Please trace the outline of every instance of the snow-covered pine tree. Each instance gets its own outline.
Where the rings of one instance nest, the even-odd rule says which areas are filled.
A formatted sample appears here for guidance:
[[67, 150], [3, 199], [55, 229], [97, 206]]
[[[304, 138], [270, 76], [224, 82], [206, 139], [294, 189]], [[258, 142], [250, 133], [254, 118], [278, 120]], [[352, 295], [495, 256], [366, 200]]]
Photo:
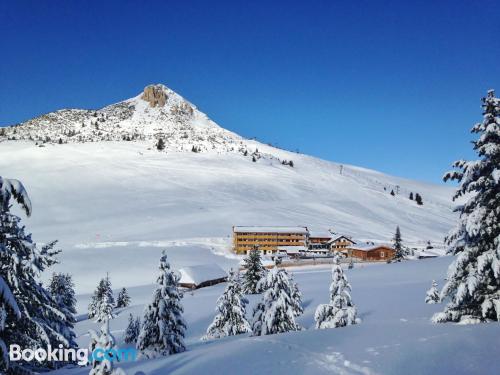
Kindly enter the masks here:
[[327, 304], [320, 304], [317, 308], [315, 314], [316, 329], [334, 328], [357, 324], [356, 314], [357, 316], [357, 310], [351, 299], [351, 287], [347, 280], [340, 263], [340, 256], [337, 254], [334, 259], [334, 264], [332, 268], [332, 282], [330, 286], [330, 302]]
[[472, 132], [478, 134], [479, 138], [472, 143], [479, 159], [472, 161], [461, 160], [454, 163], [455, 171], [449, 172], [444, 176], [444, 180], [455, 180], [461, 183], [453, 199], [463, 198], [464, 202], [455, 209], [460, 214], [458, 226], [446, 237], [449, 253], [457, 256], [448, 269], [447, 281], [441, 292], [441, 300], [450, 299], [443, 312], [434, 315], [433, 322], [453, 322], [472, 323], [488, 321], [500, 321], [500, 99], [496, 98], [492, 89], [483, 100], [483, 122], [474, 126]]
[[414, 200], [414, 197], [413, 192], [410, 192], [409, 197], [410, 200]]
[[132, 314], [129, 314], [129, 319], [124, 338], [125, 343], [136, 343], [139, 335], [141, 326], [140, 325], [140, 321], [139, 317], [134, 318]]
[[159, 138], [156, 144], [156, 147], [158, 151], [161, 151], [165, 149], [165, 140], [164, 142], [163, 138]]
[[297, 317], [303, 314], [304, 311], [302, 305], [302, 294], [298, 288], [298, 284], [294, 281], [293, 276], [290, 275], [289, 278], [290, 278], [290, 282], [292, 289], [291, 297], [292, 301], [293, 309], [295, 316]]
[[258, 336], [301, 330], [300, 326], [295, 322], [296, 312], [296, 305], [292, 296], [294, 292], [294, 286], [291, 282], [286, 270], [275, 267], [267, 273], [266, 277], [259, 282], [259, 287], [263, 288], [265, 284], [265, 290], [261, 300], [254, 310], [252, 327], [253, 335]]
[[[14, 319], [14, 321], [21, 318], [21, 313], [14, 296], [11, 291], [9, 287], [0, 275], [0, 374], [6, 372], [9, 366], [9, 359], [7, 346], [4, 340], [4, 336], [3, 332], [6, 326], [7, 316], [8, 310], [10, 310], [11, 315]], [[0, 247], [0, 251], [2, 250]]]
[[431, 288], [427, 291], [425, 301], [425, 303], [430, 304], [435, 304], [440, 302], [439, 292], [437, 288], [437, 282], [434, 280], [433, 279]]
[[399, 226], [397, 226], [395, 234], [393, 238], [393, 245], [395, 252], [395, 254], [393, 260], [398, 262], [404, 259], [405, 251], [402, 244], [402, 238]]
[[89, 319], [95, 318], [95, 322], [103, 322], [105, 317], [110, 319], [114, 318], [113, 310], [115, 303], [110, 279], [108, 274], [105, 278], [101, 279], [91, 299], [88, 310], [88, 315]]
[[76, 321], [75, 317], [76, 311], [76, 302], [74, 284], [71, 275], [66, 273], [53, 273], [48, 286], [49, 291], [52, 297], [56, 302], [61, 312], [63, 312], [66, 318], [66, 325], [59, 330], [70, 343], [72, 343], [71, 347], [76, 347], [74, 328]]
[[[21, 225], [21, 219], [10, 212], [12, 198], [19, 203], [27, 215], [31, 215], [31, 203], [25, 189], [19, 181], [0, 178], [0, 276], [8, 286], [17, 303], [21, 316], [16, 320], [15, 312], [10, 309], [4, 310], [7, 314], [2, 335], [5, 344], [15, 343], [23, 347], [39, 347], [56, 346], [70, 347], [74, 344], [66, 337], [74, 337], [67, 330], [69, 329], [65, 314], [60, 309], [48, 290], [43, 287], [40, 281], [40, 274], [49, 267], [56, 263], [55, 257], [60, 251], [54, 249], [55, 241], [43, 246], [40, 250], [33, 241], [30, 234], [25, 233], [25, 227]], [[47, 361], [41, 365], [50, 366], [54, 364]]]
[[150, 358], [160, 355], [166, 355], [173, 354], [185, 351], [184, 336], [185, 336], [186, 324], [183, 318], [183, 308], [181, 304], [182, 295], [178, 289], [178, 276], [170, 269], [170, 265], [167, 260], [166, 252], [164, 251], [160, 260], [159, 273], [157, 280], [157, 287], [153, 294], [152, 302], [145, 308], [141, 329], [136, 346], [143, 356]]
[[231, 270], [228, 280], [228, 284], [223, 293], [218, 299], [216, 309], [217, 313], [213, 321], [209, 326], [205, 336], [201, 339], [206, 340], [241, 334], [251, 332], [251, 328], [249, 323], [246, 318], [246, 306], [249, 302], [242, 294], [241, 287], [237, 275]]
[[423, 201], [421, 195], [418, 193], [416, 193], [415, 198], [415, 202], [419, 205], [423, 205]]
[[117, 308], [120, 308], [129, 306], [131, 300], [125, 287], [123, 287], [120, 291], [117, 298], [116, 305]]
[[259, 281], [265, 276], [267, 271], [262, 264], [260, 252], [257, 247], [255, 247], [249, 251], [248, 256], [244, 260], [244, 267], [246, 271], [243, 277], [243, 292], [246, 294], [257, 294], [262, 292], [262, 289], [259, 288]]
[[103, 324], [100, 330], [100, 334], [92, 330], [89, 331], [90, 339], [90, 352], [99, 349], [108, 354], [103, 356], [101, 361], [92, 356], [91, 369], [88, 375], [125, 375], [125, 372], [120, 368], [114, 368], [114, 361], [106, 357], [112, 354], [112, 349], [116, 349], [115, 340], [109, 329], [109, 320], [106, 316], [103, 320]]

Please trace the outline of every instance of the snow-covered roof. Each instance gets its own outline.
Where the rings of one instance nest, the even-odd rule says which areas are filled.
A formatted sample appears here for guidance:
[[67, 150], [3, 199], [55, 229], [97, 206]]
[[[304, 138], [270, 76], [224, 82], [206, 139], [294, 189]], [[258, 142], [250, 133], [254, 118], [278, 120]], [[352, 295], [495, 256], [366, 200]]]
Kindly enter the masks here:
[[216, 264], [202, 264], [204, 265], [199, 265], [184, 267], [178, 270], [181, 276], [179, 283], [182, 284], [191, 284], [198, 285], [204, 282], [208, 281], [215, 280], [227, 277], [227, 273], [219, 266]]
[[345, 235], [342, 235], [336, 234], [327, 242], [330, 243], [335, 242], [343, 238], [355, 244], [356, 242], [352, 239]]
[[429, 258], [438, 257], [439, 255], [434, 252], [426, 250], [425, 251], [421, 251], [417, 253], [418, 257], [422, 257]]
[[307, 234], [308, 232], [307, 227], [297, 226], [234, 226], [232, 231], [239, 233], [296, 233]]
[[364, 251], [369, 251], [374, 250], [378, 248], [383, 247], [392, 249], [392, 245], [383, 243], [379, 244], [373, 244], [361, 243], [359, 244], [353, 245], [349, 247], [350, 249]]
[[309, 231], [309, 237], [322, 238], [331, 238], [333, 237], [332, 233], [331, 233], [327, 231]]

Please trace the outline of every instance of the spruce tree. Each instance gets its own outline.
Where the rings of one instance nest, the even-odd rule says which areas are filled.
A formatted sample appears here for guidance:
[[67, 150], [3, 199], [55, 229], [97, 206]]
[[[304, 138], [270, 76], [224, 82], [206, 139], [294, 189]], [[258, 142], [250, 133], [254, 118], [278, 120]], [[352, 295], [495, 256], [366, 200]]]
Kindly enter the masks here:
[[248, 256], [244, 260], [244, 267], [246, 271], [243, 277], [243, 292], [247, 294], [257, 294], [262, 292], [262, 290], [259, 286], [259, 282], [266, 274], [266, 270], [262, 264], [260, 252], [256, 246], [253, 249], [249, 251]]
[[116, 305], [117, 308], [121, 308], [129, 306], [131, 300], [125, 287], [123, 287], [120, 291], [117, 298]]
[[90, 338], [90, 351], [99, 350], [108, 354], [104, 355], [101, 354], [102, 359], [97, 359], [93, 355], [89, 375], [125, 375], [125, 372], [119, 368], [114, 368], [114, 362], [119, 360], [119, 358], [108, 359], [108, 356], [113, 356], [113, 349], [116, 349], [115, 340], [109, 329], [109, 320], [106, 316], [103, 321], [99, 334], [93, 330], [89, 330]]
[[88, 315], [89, 319], [95, 318], [95, 322], [103, 322], [105, 317], [109, 319], [114, 318], [113, 309], [115, 304], [110, 280], [107, 274], [105, 278], [101, 279], [91, 299], [88, 310]]
[[400, 230], [399, 226], [397, 226], [395, 234], [393, 238], [393, 245], [395, 252], [395, 254], [393, 260], [398, 262], [404, 259], [405, 251], [402, 244], [402, 239]]
[[[25, 227], [21, 225], [21, 219], [10, 212], [12, 199], [18, 202], [29, 217], [31, 213], [31, 204], [28, 196], [22, 184], [16, 180], [11, 180], [0, 177], [0, 276], [4, 281], [13, 296], [21, 313], [20, 320], [12, 309], [2, 309], [2, 314], [6, 314], [4, 320], [3, 340], [6, 344], [15, 343], [23, 347], [56, 347], [60, 345], [66, 349], [74, 344], [67, 338], [72, 336], [70, 323], [66, 322], [66, 317], [52, 297], [49, 291], [44, 288], [40, 281], [40, 274], [56, 262], [55, 256], [60, 252], [54, 249], [55, 241], [39, 248], [33, 241], [30, 234], [25, 233]], [[40, 366], [52, 366], [53, 362], [45, 361]]]
[[391, 190], [390, 194], [391, 196], [395, 196], [394, 190]]
[[500, 99], [496, 98], [492, 89], [483, 100], [483, 122], [475, 125], [472, 129], [473, 133], [478, 134], [478, 139], [473, 142], [478, 159], [473, 161], [460, 160], [454, 163], [455, 171], [449, 172], [444, 176], [444, 181], [453, 180], [460, 182], [453, 199], [464, 199], [456, 209], [459, 214], [459, 224], [445, 239], [449, 252], [457, 257], [448, 269], [447, 281], [441, 292], [441, 299], [448, 299], [449, 301], [443, 312], [434, 315], [433, 322], [456, 322], [469, 323], [491, 321], [500, 321], [500, 168]]
[[157, 142], [156, 147], [158, 151], [161, 151], [165, 149], [165, 143], [163, 139], [164, 138], [159, 138]]
[[292, 302], [292, 306], [295, 316], [297, 317], [303, 314], [304, 311], [302, 305], [302, 294], [299, 290], [298, 285], [294, 280], [292, 276], [290, 276], [290, 283], [292, 290], [291, 296]]
[[160, 260], [159, 273], [157, 280], [157, 287], [153, 294], [152, 302], [145, 308], [142, 326], [137, 343], [137, 349], [140, 350], [142, 355], [148, 358], [152, 358], [159, 355], [166, 355], [173, 354], [185, 351], [184, 339], [186, 328], [186, 324], [183, 318], [183, 308], [181, 304], [182, 295], [178, 289], [178, 276], [170, 268], [165, 251], [164, 251]]
[[141, 326], [139, 317], [134, 318], [132, 314], [129, 314], [129, 319], [127, 327], [125, 332], [124, 341], [126, 343], [136, 343], [139, 335]]
[[419, 205], [423, 205], [423, 201], [421, 195], [418, 193], [416, 193], [415, 198], [415, 202]]
[[217, 313], [213, 321], [209, 326], [205, 336], [201, 339], [205, 340], [218, 338], [251, 332], [251, 328], [249, 323], [246, 318], [246, 307], [248, 300], [243, 297], [240, 284], [236, 274], [231, 270], [228, 283], [222, 295], [218, 298], [216, 309]]
[[286, 270], [275, 267], [267, 274], [265, 279], [261, 280], [259, 283], [261, 287], [265, 286], [265, 290], [261, 300], [254, 310], [253, 317], [252, 331], [255, 336], [266, 335], [301, 330], [300, 326], [296, 323], [295, 319], [297, 315], [296, 306], [293, 295], [294, 293], [294, 286], [290, 279]]
[[16, 300], [9, 287], [2, 277], [0, 275], [0, 373], [4, 373], [8, 370], [9, 366], [9, 360], [8, 351], [3, 332], [6, 326], [8, 313], [11, 315], [13, 322], [21, 318], [21, 312], [17, 304]]
[[410, 192], [409, 198], [410, 200], [414, 200], [413, 192]]
[[439, 293], [437, 288], [437, 284], [435, 280], [434, 281], [433, 279], [431, 288], [427, 291], [425, 301], [425, 303], [430, 304], [435, 304], [440, 302], [440, 300]]
[[56, 302], [61, 312], [64, 312], [66, 325], [60, 329], [66, 339], [70, 342], [72, 347], [76, 347], [74, 328], [76, 321], [75, 315], [76, 313], [76, 300], [74, 287], [74, 283], [70, 274], [60, 273], [53, 273], [48, 286], [49, 291], [52, 297]]
[[351, 291], [351, 287], [347, 280], [340, 263], [340, 258], [337, 254], [334, 259], [334, 264], [332, 270], [332, 282], [330, 286], [330, 302], [327, 304], [320, 304], [317, 308], [315, 314], [316, 329], [335, 328], [356, 324], [357, 309], [352, 302], [350, 293]]

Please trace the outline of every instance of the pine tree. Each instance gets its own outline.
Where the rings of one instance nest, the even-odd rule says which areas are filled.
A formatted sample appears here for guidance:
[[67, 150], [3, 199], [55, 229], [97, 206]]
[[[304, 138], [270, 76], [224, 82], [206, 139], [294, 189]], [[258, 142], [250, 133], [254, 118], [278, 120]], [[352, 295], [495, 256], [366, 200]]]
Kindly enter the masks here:
[[434, 315], [433, 322], [461, 322], [466, 323], [490, 321], [500, 321], [500, 171], [500, 99], [496, 98], [492, 89], [483, 100], [483, 122], [474, 126], [472, 132], [479, 135], [473, 147], [479, 158], [473, 161], [456, 161], [454, 167], [458, 169], [444, 175], [444, 180], [455, 180], [460, 183], [453, 200], [460, 198], [465, 200], [455, 209], [460, 214], [458, 226], [446, 237], [448, 252], [457, 256], [448, 270], [447, 281], [441, 292], [441, 299], [450, 299], [443, 312]]
[[348, 267], [348, 269], [353, 269], [354, 267], [354, 263], [352, 258], [351, 257]]
[[252, 331], [255, 336], [266, 335], [301, 330], [300, 326], [296, 323], [295, 318], [297, 313], [293, 295], [294, 293], [294, 286], [285, 270], [275, 267], [267, 274], [266, 278], [259, 282], [261, 288], [266, 288], [262, 298], [254, 310], [253, 318]]
[[394, 190], [390, 190], [392, 191], [390, 192], [391, 196], [395, 196]]
[[153, 301], [145, 308], [142, 326], [137, 343], [137, 349], [141, 351], [142, 355], [148, 358], [154, 357], [158, 355], [166, 355], [178, 353], [185, 351], [184, 336], [185, 336], [186, 324], [183, 318], [183, 309], [181, 302], [182, 295], [178, 289], [178, 276], [170, 269], [170, 265], [167, 260], [167, 254], [163, 252], [160, 262], [159, 269], [160, 271], [157, 280], [157, 287], [153, 294]]
[[330, 286], [330, 300], [329, 304], [320, 304], [317, 308], [315, 314], [316, 329], [336, 328], [358, 323], [357, 322], [356, 316], [358, 311], [352, 302], [350, 293], [351, 291], [351, 287], [347, 280], [340, 263], [340, 258], [337, 254], [334, 259], [334, 264], [332, 270], [332, 282]]
[[59, 332], [61, 332], [71, 345], [71, 347], [76, 347], [74, 328], [76, 321], [75, 315], [76, 313], [76, 300], [73, 280], [70, 274], [60, 273], [53, 273], [48, 286], [49, 291], [52, 297], [56, 302], [60, 311], [64, 313], [66, 325], [64, 327], [60, 327]]
[[297, 317], [303, 314], [304, 311], [302, 305], [302, 294], [298, 288], [298, 284], [294, 281], [293, 276], [290, 276], [290, 284], [292, 288], [291, 298], [292, 300], [292, 306], [295, 316]]
[[440, 301], [439, 293], [437, 288], [437, 284], [435, 280], [434, 281], [433, 279], [431, 288], [427, 291], [425, 301], [425, 303], [429, 304], [433, 304], [441, 302]]
[[[21, 225], [21, 219], [10, 212], [10, 203], [13, 199], [18, 202], [29, 217], [31, 213], [31, 203], [25, 189], [19, 181], [0, 178], [0, 276], [4, 281], [14, 298], [21, 314], [19, 320], [14, 310], [2, 308], [3, 322], [4, 328], [2, 334], [3, 341], [8, 345], [13, 342], [23, 347], [46, 347], [50, 345], [54, 347], [61, 345], [65, 348], [74, 345], [66, 337], [73, 336], [65, 330], [69, 329], [66, 317], [48, 291], [42, 285], [40, 281], [40, 274], [56, 262], [55, 256], [61, 251], [54, 249], [56, 242], [52, 242], [40, 248], [34, 243], [30, 234], [25, 233], [25, 227]], [[54, 363], [46, 361], [40, 366], [50, 366]]]
[[419, 205], [423, 205], [423, 201], [421, 195], [418, 193], [416, 193], [415, 198], [415, 202]]
[[259, 288], [259, 282], [266, 274], [266, 270], [262, 264], [260, 252], [256, 246], [253, 249], [249, 251], [248, 256], [244, 260], [244, 267], [246, 271], [244, 275], [243, 288], [243, 292], [247, 294], [257, 294], [262, 292], [262, 289]]
[[231, 270], [228, 283], [222, 295], [218, 298], [216, 309], [217, 313], [213, 321], [209, 326], [205, 336], [201, 339], [205, 340], [218, 338], [251, 332], [251, 328], [249, 323], [246, 318], [246, 307], [248, 300], [243, 297], [240, 284], [236, 274]]
[[116, 305], [117, 308], [121, 308], [129, 306], [131, 300], [125, 287], [123, 287], [119, 293], [117, 298]]
[[103, 322], [105, 317], [110, 319], [114, 318], [113, 309], [115, 304], [110, 280], [107, 274], [105, 278], [101, 279], [91, 299], [88, 310], [88, 315], [89, 319], [95, 318], [95, 322]]
[[410, 192], [409, 198], [410, 200], [414, 200], [413, 192]]
[[140, 321], [139, 317], [134, 318], [132, 314], [129, 314], [129, 321], [125, 332], [124, 341], [126, 343], [136, 343], [141, 329]]
[[393, 238], [393, 245], [395, 252], [395, 254], [393, 260], [398, 262], [404, 259], [405, 251], [402, 244], [402, 239], [400, 230], [399, 226], [397, 226], [395, 234]]
[[4, 340], [4, 336], [3, 332], [5, 328], [7, 322], [7, 318], [9, 310], [14, 322], [21, 318], [21, 312], [17, 304], [16, 300], [9, 287], [2, 277], [0, 275], [0, 373], [6, 372], [9, 367], [9, 359], [7, 346]]
[[156, 147], [158, 151], [161, 151], [165, 149], [165, 143], [163, 139], [164, 138], [159, 138], [157, 142]]
[[[113, 355], [112, 349], [116, 349], [115, 340], [109, 329], [109, 319], [105, 317], [99, 334], [93, 330], [88, 331], [91, 339], [90, 344], [90, 353], [97, 349], [98, 349], [108, 354], [103, 356], [101, 361], [92, 356], [92, 366], [89, 375], [125, 375], [125, 372], [119, 368], [114, 368], [114, 361], [106, 357]], [[116, 358], [117, 361], [119, 358]]]

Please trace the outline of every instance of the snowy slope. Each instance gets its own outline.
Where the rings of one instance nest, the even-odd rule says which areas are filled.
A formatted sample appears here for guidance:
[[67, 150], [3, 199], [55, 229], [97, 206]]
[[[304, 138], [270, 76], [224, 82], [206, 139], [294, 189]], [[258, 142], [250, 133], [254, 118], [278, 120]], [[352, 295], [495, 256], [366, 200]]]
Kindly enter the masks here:
[[[76, 266], [75, 276], [79, 290], [88, 290], [111, 266], [101, 261], [83, 276], [77, 268], [91, 263], [91, 255], [147, 268], [156, 265], [160, 249], [167, 245], [181, 245], [191, 249], [204, 249], [206, 256], [193, 253], [174, 266], [187, 266], [211, 261], [229, 267], [226, 259], [213, 253], [228, 253], [232, 225], [302, 225], [314, 230], [331, 229], [363, 240], [388, 241], [394, 233], [396, 225], [400, 225], [404, 239], [409, 245], [422, 246], [428, 239], [439, 245], [455, 220], [451, 207], [452, 188], [397, 178], [362, 168], [344, 165], [340, 175], [340, 165], [244, 139], [220, 127], [183, 98], [163, 86], [153, 86], [153, 99], [166, 102], [161, 106], [143, 94], [96, 111], [66, 110], [55, 112], [7, 129], [0, 141], [0, 175], [20, 179], [26, 186], [33, 202], [33, 216], [25, 221], [37, 242], [59, 239], [63, 250], [62, 263]], [[130, 279], [127, 268], [115, 267], [112, 275], [119, 284]], [[418, 206], [407, 198], [410, 192], [422, 194], [424, 205]], [[165, 140], [166, 150], [159, 152], [154, 146], [159, 137]], [[134, 285], [145, 284], [147, 280], [138, 273], [133, 275]], [[137, 254], [152, 254], [137, 265]], [[398, 186], [400, 194], [393, 197], [388, 193]], [[51, 139], [40, 147], [34, 144], [47, 137]], [[293, 167], [281, 163], [291, 160], [295, 163]]]
[[[449, 256], [436, 259], [390, 264], [369, 265], [345, 271], [352, 286], [353, 301], [357, 306], [361, 324], [343, 328], [318, 331], [314, 329], [314, 311], [318, 304], [327, 302], [329, 297], [330, 268], [314, 268], [295, 271], [294, 276], [303, 295], [304, 314], [298, 319], [305, 331], [259, 337], [241, 336], [201, 343], [200, 338], [214, 317], [215, 303], [226, 284], [221, 284], [185, 294], [183, 301], [188, 328], [186, 341], [188, 352], [154, 360], [120, 364], [130, 375], [142, 370], [147, 375], [180, 374], [339, 374], [395, 374], [415, 374], [498, 375], [500, 352], [499, 340], [500, 326], [496, 323], [462, 326], [454, 324], [432, 324], [429, 318], [443, 306], [424, 304], [425, 293], [434, 278], [442, 286], [447, 266], [452, 260]], [[144, 304], [150, 301], [153, 285], [131, 288], [132, 305], [120, 312], [117, 318], [111, 321], [111, 329], [117, 340], [118, 347], [126, 347], [122, 339], [129, 313], [142, 316]], [[79, 346], [88, 345], [88, 329], [98, 327], [93, 321], [84, 320], [77, 324]], [[63, 370], [57, 374], [79, 375], [88, 373], [88, 368], [73, 371]], [[250, 305], [247, 310], [249, 319], [259, 296], [250, 296]], [[82, 307], [88, 302], [88, 296], [78, 296]]]

